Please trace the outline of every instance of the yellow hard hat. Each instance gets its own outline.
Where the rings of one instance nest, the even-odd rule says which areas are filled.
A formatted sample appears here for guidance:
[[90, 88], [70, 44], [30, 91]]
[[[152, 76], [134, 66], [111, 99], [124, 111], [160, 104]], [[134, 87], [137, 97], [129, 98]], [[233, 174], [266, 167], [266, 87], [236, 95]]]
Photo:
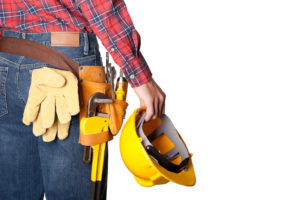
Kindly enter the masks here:
[[195, 174], [192, 162], [191, 156], [183, 140], [167, 115], [163, 115], [159, 118], [148, 122], [144, 121], [146, 108], [139, 108], [134, 111], [127, 121], [123, 128], [120, 138], [120, 150], [123, 161], [127, 167], [133, 174], [138, 183], [143, 186], [151, 186], [160, 184], [164, 184], [170, 181], [179, 184], [187, 186], [193, 186], [196, 181]]

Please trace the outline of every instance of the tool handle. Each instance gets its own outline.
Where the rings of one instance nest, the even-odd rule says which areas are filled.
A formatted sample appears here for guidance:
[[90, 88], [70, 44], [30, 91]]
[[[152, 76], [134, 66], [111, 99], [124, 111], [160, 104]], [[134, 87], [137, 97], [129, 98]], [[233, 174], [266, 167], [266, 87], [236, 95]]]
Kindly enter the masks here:
[[[118, 89], [122, 89], [124, 93], [120, 92], [123, 97], [122, 101], [123, 100], [126, 101], [128, 87], [128, 83], [126, 79], [123, 77], [118, 77], [116, 86], [116, 90], [115, 92], [117, 96], [118, 94]], [[120, 81], [120, 78], [122, 78], [122, 81]], [[120, 86], [119, 84], [121, 83], [122, 85]]]
[[84, 163], [90, 164], [89, 163], [91, 162], [92, 158], [92, 151], [90, 146], [84, 146], [83, 149], [83, 158], [82, 158]]

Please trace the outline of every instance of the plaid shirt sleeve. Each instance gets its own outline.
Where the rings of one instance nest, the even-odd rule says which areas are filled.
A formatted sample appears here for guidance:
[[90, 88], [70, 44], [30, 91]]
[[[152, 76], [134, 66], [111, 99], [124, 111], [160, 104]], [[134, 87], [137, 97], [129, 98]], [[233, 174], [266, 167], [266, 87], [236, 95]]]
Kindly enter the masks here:
[[150, 80], [152, 74], [140, 50], [140, 35], [136, 30], [123, 0], [76, 0], [77, 6], [80, 13], [85, 17], [94, 33], [99, 37], [102, 43], [114, 60], [121, 68], [131, 87], [136, 87], [141, 85]]

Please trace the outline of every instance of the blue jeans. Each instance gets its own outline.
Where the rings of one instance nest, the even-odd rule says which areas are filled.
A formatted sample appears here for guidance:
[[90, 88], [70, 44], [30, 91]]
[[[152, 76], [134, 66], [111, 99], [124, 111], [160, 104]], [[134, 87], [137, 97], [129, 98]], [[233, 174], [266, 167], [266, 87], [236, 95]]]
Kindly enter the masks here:
[[[27, 126], [22, 123], [22, 117], [27, 98], [31, 80], [31, 74], [32, 70], [43, 66], [54, 67], [40, 61], [22, 56], [0, 52], [0, 200], [39, 200], [43, 198], [45, 192], [47, 200], [56, 200], [65, 199], [80, 200], [89, 199], [91, 166], [90, 164], [85, 164], [82, 160], [82, 146], [78, 143], [79, 133], [79, 114], [72, 117], [68, 138], [64, 140], [57, 139], [49, 143], [44, 143], [41, 137], [35, 137], [32, 132], [32, 126]], [[67, 56], [80, 65], [102, 65], [101, 58], [97, 41], [95, 34], [80, 32], [80, 47], [72, 47], [50, 46], [51, 38], [49, 32], [43, 33], [24, 33], [15, 31], [3, 30], [3, 36], [16, 37], [35, 41], [51, 47]]]

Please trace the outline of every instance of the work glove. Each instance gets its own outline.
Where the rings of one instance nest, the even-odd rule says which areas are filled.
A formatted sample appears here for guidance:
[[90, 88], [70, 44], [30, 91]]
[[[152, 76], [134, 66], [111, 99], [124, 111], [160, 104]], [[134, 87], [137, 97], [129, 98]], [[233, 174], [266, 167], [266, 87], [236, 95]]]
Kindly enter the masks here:
[[56, 134], [60, 140], [64, 140], [68, 135], [69, 128], [70, 124], [70, 121], [64, 124], [61, 123], [56, 116], [55, 120], [53, 124], [50, 128], [47, 129], [43, 127], [42, 122], [42, 115], [39, 114], [37, 118], [33, 123], [33, 134], [38, 137], [42, 135], [42, 138], [44, 142], [50, 142], [56, 139]]
[[[56, 135], [50, 134], [52, 137], [48, 137], [50, 132], [52, 133], [56, 130], [58, 131], [59, 139], [63, 139], [67, 137], [71, 116], [78, 114], [80, 109], [79, 107], [78, 86], [78, 80], [72, 72], [68, 71], [45, 67], [40, 68], [32, 71], [32, 78], [27, 103], [23, 115], [23, 123], [29, 126], [32, 121], [33, 123], [33, 133], [37, 136], [45, 134], [44, 138], [48, 141], [54, 140]], [[62, 126], [67, 128], [65, 128], [60, 132]], [[65, 134], [59, 134], [63, 132]]]

